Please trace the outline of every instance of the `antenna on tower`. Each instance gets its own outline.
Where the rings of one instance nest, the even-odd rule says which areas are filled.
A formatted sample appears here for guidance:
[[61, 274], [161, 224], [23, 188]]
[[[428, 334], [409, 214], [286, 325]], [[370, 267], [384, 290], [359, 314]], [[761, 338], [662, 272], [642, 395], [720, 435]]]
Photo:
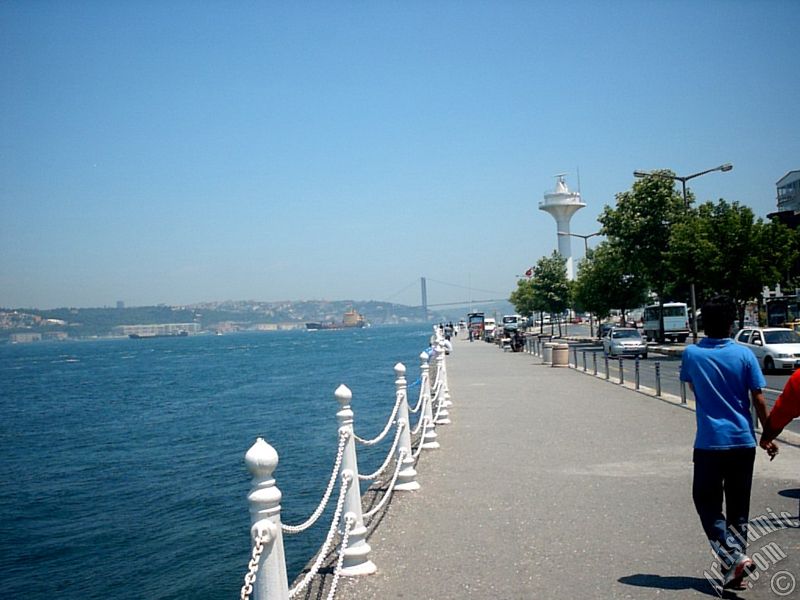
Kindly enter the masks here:
[[581, 190], [580, 177], [580, 172], [579, 167], [576, 166], [577, 186], [577, 190], [580, 195]]

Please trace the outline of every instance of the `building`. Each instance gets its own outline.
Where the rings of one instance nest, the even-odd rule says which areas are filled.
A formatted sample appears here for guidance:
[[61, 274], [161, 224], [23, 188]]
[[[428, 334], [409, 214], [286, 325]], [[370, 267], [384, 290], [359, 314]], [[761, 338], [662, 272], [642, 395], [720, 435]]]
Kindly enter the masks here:
[[112, 331], [114, 335], [123, 336], [125, 335], [130, 336], [150, 337], [161, 336], [171, 336], [191, 334], [196, 334], [200, 332], [200, 325], [197, 323], [167, 323], [163, 324], [122, 325], [114, 327]]
[[776, 182], [777, 204], [777, 211], [769, 214], [768, 217], [775, 218], [780, 222], [794, 229], [800, 228], [800, 170], [794, 170], [789, 172]]
[[21, 343], [27, 343], [38, 342], [42, 340], [42, 335], [39, 333], [12, 333], [9, 338], [10, 343], [14, 344]]
[[800, 170], [794, 170], [789, 172], [776, 183], [777, 193], [777, 204], [779, 212], [787, 211], [800, 212]]

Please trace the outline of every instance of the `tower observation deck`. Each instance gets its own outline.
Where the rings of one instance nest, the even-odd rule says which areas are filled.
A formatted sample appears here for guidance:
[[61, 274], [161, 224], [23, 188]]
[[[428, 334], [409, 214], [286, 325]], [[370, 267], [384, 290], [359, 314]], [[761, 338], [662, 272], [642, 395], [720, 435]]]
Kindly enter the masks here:
[[574, 267], [571, 252], [570, 221], [575, 212], [587, 205], [581, 201], [580, 192], [570, 192], [564, 178], [566, 174], [558, 174], [555, 190], [544, 194], [544, 200], [539, 203], [539, 209], [550, 213], [556, 221], [557, 229], [558, 251], [566, 260], [567, 279], [574, 280]]

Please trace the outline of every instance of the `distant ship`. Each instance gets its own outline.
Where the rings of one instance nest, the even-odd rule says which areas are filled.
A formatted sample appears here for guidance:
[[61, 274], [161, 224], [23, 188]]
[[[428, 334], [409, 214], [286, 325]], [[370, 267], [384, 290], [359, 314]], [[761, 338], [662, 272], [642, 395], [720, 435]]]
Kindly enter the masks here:
[[365, 327], [365, 318], [354, 309], [350, 310], [345, 312], [341, 323], [331, 322], [327, 322], [323, 323], [319, 322], [307, 322], [306, 325], [307, 330], [321, 330], [334, 329], [357, 328]]

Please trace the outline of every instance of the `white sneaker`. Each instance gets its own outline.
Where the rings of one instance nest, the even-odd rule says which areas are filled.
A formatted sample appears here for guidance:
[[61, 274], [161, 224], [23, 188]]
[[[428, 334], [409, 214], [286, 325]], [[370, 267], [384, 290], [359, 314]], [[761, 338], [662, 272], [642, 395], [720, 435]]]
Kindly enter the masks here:
[[723, 589], [742, 589], [744, 577], [749, 574], [749, 570], [753, 567], [754, 563], [746, 554], [740, 554], [734, 563], [725, 573], [723, 581]]

